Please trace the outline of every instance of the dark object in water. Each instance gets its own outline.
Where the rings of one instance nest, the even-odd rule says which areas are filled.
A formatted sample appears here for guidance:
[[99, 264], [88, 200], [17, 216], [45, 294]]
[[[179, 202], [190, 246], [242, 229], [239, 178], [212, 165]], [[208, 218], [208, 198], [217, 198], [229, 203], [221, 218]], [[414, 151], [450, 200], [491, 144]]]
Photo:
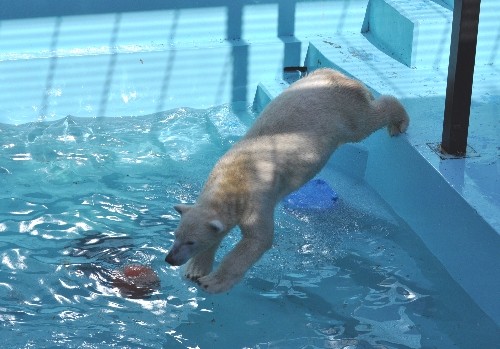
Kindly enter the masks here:
[[119, 289], [122, 296], [135, 299], [147, 297], [155, 291], [159, 289], [160, 285], [160, 281], [158, 276], [152, 268], [148, 266], [137, 264], [123, 266], [122, 270], [114, 272], [112, 284]]
[[71, 263], [88, 277], [102, 283], [108, 287], [114, 287], [118, 288], [122, 296], [135, 299], [146, 298], [159, 289], [160, 285], [159, 277], [151, 267], [140, 264], [128, 264], [133, 257], [132, 253], [135, 249], [132, 238], [125, 236], [110, 236], [96, 231], [77, 240], [67, 248], [67, 254], [76, 260], [81, 259], [76, 263]]

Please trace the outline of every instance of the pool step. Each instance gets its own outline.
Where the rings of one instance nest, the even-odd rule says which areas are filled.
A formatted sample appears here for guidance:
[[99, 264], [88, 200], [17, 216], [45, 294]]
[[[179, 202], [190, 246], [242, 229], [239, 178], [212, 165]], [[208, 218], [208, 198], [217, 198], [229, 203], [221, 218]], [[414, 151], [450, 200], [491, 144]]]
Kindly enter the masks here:
[[255, 112], [260, 113], [270, 101], [277, 97], [281, 92], [289, 86], [289, 84], [282, 80], [276, 80], [272, 80], [260, 82], [257, 87], [253, 103], [253, 108]]
[[448, 63], [451, 32], [452, 12], [446, 4], [441, 5], [431, 0], [410, 1], [404, 0], [370, 0], [366, 12], [361, 31], [371, 43], [390, 56], [409, 67], [438, 67]]

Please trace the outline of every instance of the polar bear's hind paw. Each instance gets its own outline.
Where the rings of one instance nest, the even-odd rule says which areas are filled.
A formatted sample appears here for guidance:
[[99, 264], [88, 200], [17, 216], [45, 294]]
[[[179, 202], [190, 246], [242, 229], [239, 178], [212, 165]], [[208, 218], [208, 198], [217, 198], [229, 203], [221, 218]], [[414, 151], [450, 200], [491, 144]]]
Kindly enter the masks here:
[[388, 125], [388, 131], [391, 137], [392, 136], [396, 136], [402, 133], [406, 132], [409, 123], [407, 119], [403, 119], [401, 122]]

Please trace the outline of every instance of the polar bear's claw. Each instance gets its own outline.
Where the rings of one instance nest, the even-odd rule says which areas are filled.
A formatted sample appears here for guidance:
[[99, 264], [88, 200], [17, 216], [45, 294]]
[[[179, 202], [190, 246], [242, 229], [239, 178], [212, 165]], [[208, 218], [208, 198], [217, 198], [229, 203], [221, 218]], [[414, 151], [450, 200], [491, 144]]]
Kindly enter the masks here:
[[209, 274], [209, 275], [202, 277], [197, 280], [198, 285], [205, 291], [209, 293], [219, 293], [224, 292], [230, 289], [234, 285], [236, 281], [230, 279], [226, 277], [223, 277], [216, 275]]
[[186, 274], [185, 277], [190, 280], [192, 281], [196, 281], [195, 282], [199, 279], [200, 276], [193, 275], [189, 274]]

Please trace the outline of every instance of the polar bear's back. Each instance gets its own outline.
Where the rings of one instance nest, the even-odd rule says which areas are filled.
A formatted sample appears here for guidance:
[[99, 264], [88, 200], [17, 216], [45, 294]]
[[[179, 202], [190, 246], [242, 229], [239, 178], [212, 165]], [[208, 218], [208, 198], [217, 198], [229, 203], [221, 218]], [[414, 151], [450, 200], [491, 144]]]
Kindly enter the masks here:
[[350, 127], [357, 134], [364, 120], [370, 118], [374, 111], [372, 104], [373, 97], [363, 84], [331, 69], [320, 69], [299, 80], [293, 84], [265, 108], [261, 115], [247, 135], [247, 138], [272, 133], [313, 133], [315, 138], [322, 137], [329, 140], [328, 146], [335, 147], [343, 143], [352, 141]]
[[[341, 144], [352, 140], [359, 131], [357, 124], [358, 115], [372, 114], [373, 109], [370, 103], [373, 99], [368, 90], [360, 83], [330, 69], [320, 69], [301, 79], [292, 85], [268, 105], [242, 140], [222, 158], [213, 174], [219, 180], [231, 172], [246, 173], [246, 182], [253, 188], [259, 188], [266, 192], [275, 189], [278, 198], [297, 188], [310, 178], [322, 168], [334, 150]], [[241, 162], [235, 160], [243, 157], [247, 160], [247, 169], [241, 171]], [[224, 163], [237, 168], [230, 171]]]
[[228, 193], [228, 183], [234, 183], [234, 190], [221, 201], [254, 195], [277, 199], [296, 189], [314, 176], [325, 164], [334, 150], [343, 143], [359, 141], [381, 127], [389, 126], [392, 135], [404, 131], [408, 124], [408, 116], [397, 99], [387, 96], [375, 100], [366, 87], [361, 83], [331, 69], [320, 69], [293, 84], [266, 107], [249, 131], [216, 165], [207, 184], [207, 189], [216, 188], [217, 195], [213, 195], [221, 198]]

